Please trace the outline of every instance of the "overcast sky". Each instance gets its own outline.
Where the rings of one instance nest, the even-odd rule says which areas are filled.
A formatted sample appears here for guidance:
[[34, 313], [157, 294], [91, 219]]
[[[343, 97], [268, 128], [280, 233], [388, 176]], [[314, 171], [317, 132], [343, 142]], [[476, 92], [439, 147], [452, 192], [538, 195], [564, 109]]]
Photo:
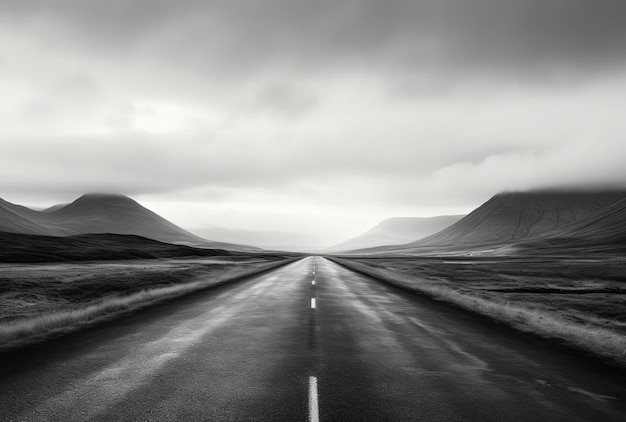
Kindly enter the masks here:
[[70, 201], [85, 192], [116, 192], [126, 194], [188, 230], [213, 225], [259, 230], [303, 232], [318, 237], [321, 243], [333, 244], [364, 231], [386, 217], [467, 213], [499, 191], [553, 186], [626, 185], [626, 2], [622, 0], [231, 0], [217, 1], [195, 0], [0, 0], [0, 196], [9, 201], [39, 207]]

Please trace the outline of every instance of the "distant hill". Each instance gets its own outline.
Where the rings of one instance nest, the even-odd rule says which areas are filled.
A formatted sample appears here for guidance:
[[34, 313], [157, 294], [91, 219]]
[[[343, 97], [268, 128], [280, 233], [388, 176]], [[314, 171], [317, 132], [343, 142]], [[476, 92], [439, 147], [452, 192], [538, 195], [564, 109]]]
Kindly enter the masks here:
[[120, 195], [98, 194], [90, 194], [82, 196], [70, 204], [44, 214], [63, 227], [75, 233], [103, 233], [132, 234], [169, 243], [196, 244], [204, 240], [175, 225], [157, 214], [149, 210], [130, 198]]
[[537, 237], [572, 223], [583, 219], [592, 213], [626, 198], [626, 191], [596, 192], [575, 192], [541, 191], [539, 192], [519, 192], [498, 194], [455, 224], [433, 235], [407, 245], [408, 248], [415, 247], [483, 245], [501, 243], [507, 243]]
[[107, 260], [144, 259], [183, 257], [201, 257], [230, 255], [230, 252], [223, 250], [195, 248], [182, 245], [174, 245], [132, 235], [102, 234], [89, 234], [65, 237], [56, 237], [0, 232], [0, 262], [11, 263], [26, 263]]
[[412, 242], [435, 233], [455, 223], [461, 219], [464, 215], [448, 215], [442, 216], [424, 218], [412, 217], [398, 217], [385, 220], [363, 234], [353, 238], [327, 249], [330, 252], [338, 252], [369, 248], [387, 245], [397, 245]]
[[134, 235], [169, 243], [234, 250], [244, 250], [257, 249], [244, 246], [206, 240], [183, 229], [144, 207], [132, 199], [122, 195], [102, 194], [85, 194], [70, 204], [54, 206], [43, 211], [35, 211], [0, 199], [0, 231], [47, 236], [70, 236], [82, 234], [100, 234], [105, 233]]

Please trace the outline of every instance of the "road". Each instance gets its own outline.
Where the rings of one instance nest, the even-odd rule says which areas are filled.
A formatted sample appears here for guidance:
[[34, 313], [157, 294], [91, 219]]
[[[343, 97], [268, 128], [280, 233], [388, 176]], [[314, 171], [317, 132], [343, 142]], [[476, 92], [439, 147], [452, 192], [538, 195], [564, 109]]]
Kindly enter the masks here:
[[0, 356], [0, 420], [118, 421], [122, 420], [189, 421], [505, 421], [626, 421], [626, 373], [529, 334], [521, 333], [472, 314], [375, 281], [320, 257], [309, 257], [261, 275], [168, 302], [32, 348]]

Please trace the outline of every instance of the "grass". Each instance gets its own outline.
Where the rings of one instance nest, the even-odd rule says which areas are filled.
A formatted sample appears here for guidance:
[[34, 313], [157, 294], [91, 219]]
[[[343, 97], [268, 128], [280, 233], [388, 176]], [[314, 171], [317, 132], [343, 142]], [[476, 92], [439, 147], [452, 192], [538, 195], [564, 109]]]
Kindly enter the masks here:
[[232, 255], [228, 251], [217, 249], [206, 249], [165, 243], [133, 235], [107, 234], [88, 234], [65, 237], [60, 237], [33, 235], [0, 232], [0, 262], [13, 263], [66, 262], [102, 260], [149, 259], [184, 257], [195, 256], [200, 257]]
[[626, 262], [622, 259], [591, 260], [571, 259], [507, 259], [364, 258], [347, 259], [330, 258], [340, 265], [383, 281], [454, 305], [467, 310], [485, 315], [519, 329], [537, 334], [547, 338], [559, 339], [573, 346], [613, 360], [626, 366]]
[[108, 319], [130, 310], [135, 310], [162, 301], [236, 280], [283, 265], [296, 258], [272, 257], [224, 257], [204, 259], [175, 259], [163, 260], [60, 264], [0, 265], [0, 346], [0, 350], [6, 350], [41, 341], [62, 333], [76, 330], [104, 319]]

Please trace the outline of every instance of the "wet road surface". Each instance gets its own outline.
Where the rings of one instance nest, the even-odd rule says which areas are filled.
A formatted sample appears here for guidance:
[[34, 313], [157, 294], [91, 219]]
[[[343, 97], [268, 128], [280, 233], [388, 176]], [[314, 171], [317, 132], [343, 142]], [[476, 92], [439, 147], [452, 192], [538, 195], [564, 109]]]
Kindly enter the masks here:
[[310, 257], [252, 278], [171, 301], [36, 347], [0, 355], [0, 420], [116, 421], [120, 420], [293, 421], [591, 421], [626, 420], [626, 374], [621, 371], [532, 335], [521, 333], [461, 310], [385, 285], [324, 259]]

